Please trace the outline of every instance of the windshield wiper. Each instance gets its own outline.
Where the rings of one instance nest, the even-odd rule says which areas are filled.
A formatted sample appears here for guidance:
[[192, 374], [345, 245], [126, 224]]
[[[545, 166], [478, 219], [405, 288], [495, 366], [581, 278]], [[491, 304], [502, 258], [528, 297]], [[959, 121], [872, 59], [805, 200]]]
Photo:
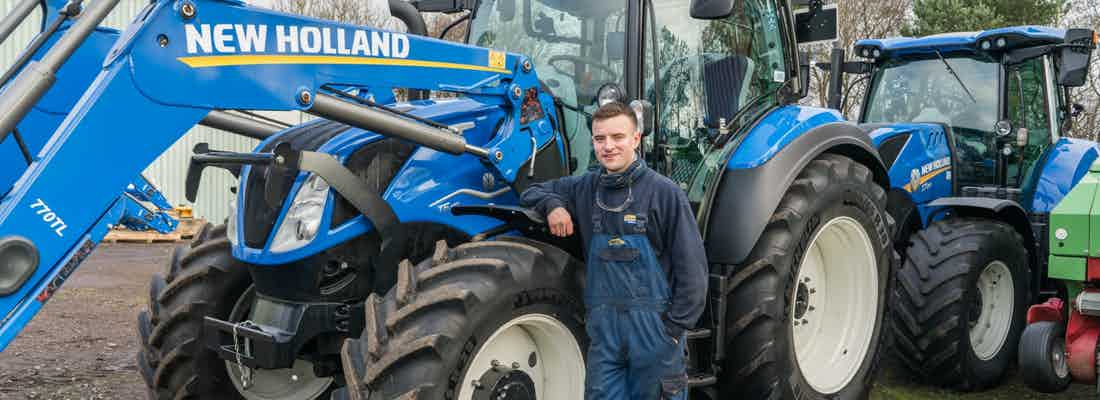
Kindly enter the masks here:
[[935, 50], [936, 54], [946, 67], [946, 68], [951, 74], [963, 89], [969, 97], [974, 103], [978, 103], [976, 99], [960, 77], [948, 62], [942, 55], [939, 50]]

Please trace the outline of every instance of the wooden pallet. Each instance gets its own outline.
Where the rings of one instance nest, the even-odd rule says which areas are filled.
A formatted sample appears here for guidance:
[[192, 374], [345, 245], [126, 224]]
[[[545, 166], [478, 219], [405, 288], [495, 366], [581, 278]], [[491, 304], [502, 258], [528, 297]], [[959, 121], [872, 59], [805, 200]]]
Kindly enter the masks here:
[[165, 234], [153, 231], [133, 231], [123, 228], [111, 229], [102, 241], [108, 243], [124, 242], [129, 243], [179, 242], [189, 240], [195, 236], [200, 228], [207, 222], [202, 219], [181, 219], [175, 231], [170, 233]]
[[165, 234], [153, 231], [137, 232], [124, 229], [112, 229], [106, 236], [103, 241], [107, 243], [127, 242], [132, 243], [176, 242], [181, 241], [183, 236], [176, 232]]
[[192, 239], [198, 232], [201, 227], [207, 223], [205, 219], [199, 219], [185, 218], [183, 219], [179, 219], [179, 223], [175, 232], [176, 233], [180, 234], [182, 239]]

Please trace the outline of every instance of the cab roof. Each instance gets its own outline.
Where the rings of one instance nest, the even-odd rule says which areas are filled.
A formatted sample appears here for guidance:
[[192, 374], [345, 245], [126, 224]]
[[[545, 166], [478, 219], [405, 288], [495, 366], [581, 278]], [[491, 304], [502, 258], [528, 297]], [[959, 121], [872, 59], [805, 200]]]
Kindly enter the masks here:
[[969, 32], [947, 33], [916, 38], [908, 37], [900, 37], [881, 39], [866, 39], [857, 41], [854, 48], [857, 56], [877, 59], [898, 57], [913, 54], [932, 53], [936, 51], [945, 52], [961, 50], [976, 50], [999, 51], [1038, 46], [1063, 43], [1067, 32], [1063, 29], [1037, 26], [1020, 26], [995, 29], [977, 32]]

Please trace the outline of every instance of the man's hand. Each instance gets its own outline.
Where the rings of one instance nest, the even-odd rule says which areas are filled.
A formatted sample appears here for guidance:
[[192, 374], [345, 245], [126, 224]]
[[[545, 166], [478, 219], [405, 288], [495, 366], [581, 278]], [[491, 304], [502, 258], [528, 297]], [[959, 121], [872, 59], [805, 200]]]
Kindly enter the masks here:
[[557, 207], [548, 214], [547, 218], [551, 233], [556, 236], [561, 237], [566, 237], [573, 234], [573, 225], [571, 216], [565, 208], [561, 207]]

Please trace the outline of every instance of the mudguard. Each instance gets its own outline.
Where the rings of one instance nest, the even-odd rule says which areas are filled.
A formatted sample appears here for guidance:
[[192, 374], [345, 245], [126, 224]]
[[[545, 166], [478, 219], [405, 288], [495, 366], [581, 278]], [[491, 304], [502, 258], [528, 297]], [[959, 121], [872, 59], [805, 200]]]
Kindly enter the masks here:
[[789, 186], [808, 163], [823, 153], [841, 154], [871, 168], [876, 183], [885, 187], [889, 184], [886, 170], [868, 135], [856, 125], [844, 121], [834, 111], [807, 107], [788, 106], [778, 109], [762, 119], [747, 135], [742, 144], [732, 155], [720, 177], [707, 225], [705, 240], [708, 258], [712, 264], [738, 264], [746, 258], [760, 236]]
[[1069, 138], [1060, 138], [1048, 151], [1047, 156], [1042, 159], [1042, 168], [1035, 186], [1035, 191], [1030, 206], [1030, 210], [1035, 213], [1048, 213], [1060, 202], [1088, 171], [1089, 167], [1100, 155], [1096, 142]]

